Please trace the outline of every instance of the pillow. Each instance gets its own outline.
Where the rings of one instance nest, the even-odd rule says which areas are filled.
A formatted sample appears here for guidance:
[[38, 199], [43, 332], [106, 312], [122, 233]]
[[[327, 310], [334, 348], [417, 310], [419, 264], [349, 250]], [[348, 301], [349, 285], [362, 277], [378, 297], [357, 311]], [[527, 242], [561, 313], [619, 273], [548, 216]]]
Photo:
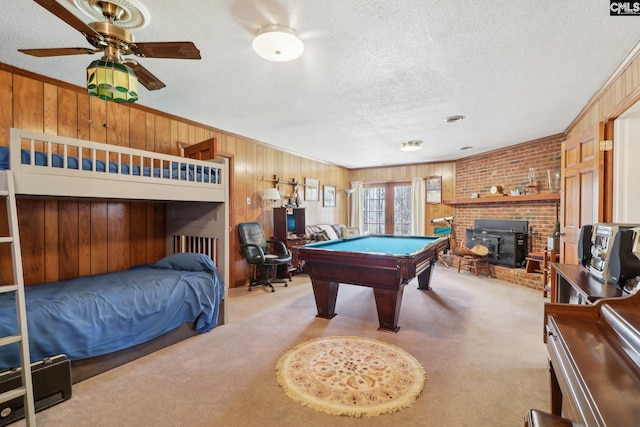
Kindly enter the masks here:
[[355, 226], [357, 227], [342, 227], [341, 230], [342, 239], [358, 236], [360, 235], [359, 227]]
[[305, 228], [305, 235], [306, 235], [308, 239], [312, 239], [312, 236], [322, 230], [317, 226], [313, 225], [306, 225]]
[[338, 234], [336, 232], [331, 225], [319, 225], [320, 228], [324, 231], [325, 231], [328, 237], [328, 240], [338, 240], [339, 238]]
[[331, 224], [330, 226], [335, 232], [339, 239], [340, 238], [342, 237], [341, 232], [342, 228], [346, 226], [343, 224]]
[[315, 241], [326, 241], [330, 240], [330, 239], [326, 231], [324, 230], [321, 231], [313, 234], [312, 234], [311, 238]]
[[202, 254], [188, 253], [177, 253], [168, 256], [151, 265], [152, 267], [159, 268], [177, 270], [181, 270], [199, 272], [197, 271], [215, 272], [216, 270], [212, 260], [207, 256]]

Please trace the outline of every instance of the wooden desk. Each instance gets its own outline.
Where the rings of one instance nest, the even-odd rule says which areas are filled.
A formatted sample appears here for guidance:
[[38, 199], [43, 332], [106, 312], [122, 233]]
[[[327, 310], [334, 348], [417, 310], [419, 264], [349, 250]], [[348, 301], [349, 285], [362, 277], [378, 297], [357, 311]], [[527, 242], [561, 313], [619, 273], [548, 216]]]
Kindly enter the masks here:
[[612, 283], [605, 283], [589, 273], [582, 265], [577, 265], [552, 263], [551, 303], [559, 303], [592, 304], [600, 298], [621, 297], [622, 291]]

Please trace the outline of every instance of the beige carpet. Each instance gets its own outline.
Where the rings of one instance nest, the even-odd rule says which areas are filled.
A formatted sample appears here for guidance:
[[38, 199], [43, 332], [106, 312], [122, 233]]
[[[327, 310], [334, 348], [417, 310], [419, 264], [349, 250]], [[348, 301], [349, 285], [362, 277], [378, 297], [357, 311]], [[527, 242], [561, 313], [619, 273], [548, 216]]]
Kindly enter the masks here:
[[[440, 427], [481, 426], [520, 426], [528, 408], [548, 409], [548, 374], [546, 368], [546, 350], [542, 341], [544, 300], [540, 292], [493, 279], [480, 278], [438, 265], [432, 277], [433, 291], [419, 291], [414, 280], [405, 291], [399, 321], [401, 328], [397, 334], [377, 331], [378, 323], [372, 289], [342, 284], [337, 295], [336, 317], [330, 320], [317, 318], [312, 289], [307, 276], [297, 276], [288, 288], [277, 286], [275, 294], [257, 287], [250, 293], [245, 288], [231, 289], [229, 297], [230, 323], [203, 335], [195, 337], [75, 385], [72, 399], [41, 412], [36, 415], [39, 426], [366, 426], [436, 426]], [[398, 345], [417, 359], [428, 374], [428, 385], [411, 407], [402, 411], [370, 418], [355, 418], [325, 414], [300, 405], [284, 393], [274, 374], [276, 363], [286, 350], [313, 338], [356, 334]]]

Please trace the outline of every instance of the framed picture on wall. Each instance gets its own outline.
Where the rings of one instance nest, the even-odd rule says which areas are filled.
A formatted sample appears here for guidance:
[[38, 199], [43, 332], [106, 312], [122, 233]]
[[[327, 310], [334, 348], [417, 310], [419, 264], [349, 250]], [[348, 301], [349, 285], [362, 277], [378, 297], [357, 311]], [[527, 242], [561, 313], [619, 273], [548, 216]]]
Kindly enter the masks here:
[[323, 206], [328, 207], [335, 207], [336, 205], [336, 186], [324, 185], [323, 190]]
[[305, 188], [304, 197], [305, 201], [319, 201], [319, 180], [312, 178], [305, 178]]
[[431, 204], [440, 204], [442, 201], [442, 176], [431, 176], [426, 178], [426, 203]]

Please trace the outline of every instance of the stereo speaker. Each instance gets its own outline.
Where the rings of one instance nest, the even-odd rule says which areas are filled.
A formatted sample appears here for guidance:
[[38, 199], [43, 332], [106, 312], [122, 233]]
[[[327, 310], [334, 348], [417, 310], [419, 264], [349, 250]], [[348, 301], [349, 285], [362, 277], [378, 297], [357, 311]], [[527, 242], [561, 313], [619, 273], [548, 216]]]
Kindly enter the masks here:
[[590, 263], [592, 255], [591, 256], [592, 237], [593, 229], [593, 225], [584, 225], [581, 229], [578, 242], [578, 257], [579, 261], [582, 265], [586, 267]]

